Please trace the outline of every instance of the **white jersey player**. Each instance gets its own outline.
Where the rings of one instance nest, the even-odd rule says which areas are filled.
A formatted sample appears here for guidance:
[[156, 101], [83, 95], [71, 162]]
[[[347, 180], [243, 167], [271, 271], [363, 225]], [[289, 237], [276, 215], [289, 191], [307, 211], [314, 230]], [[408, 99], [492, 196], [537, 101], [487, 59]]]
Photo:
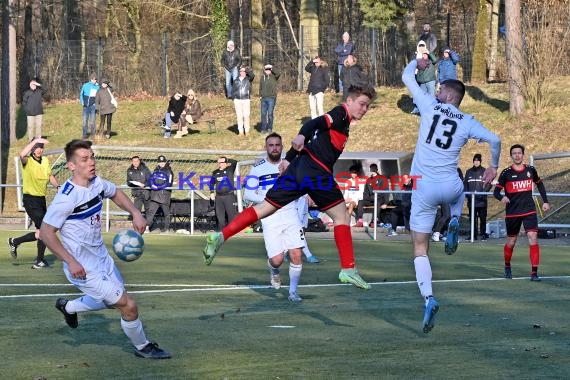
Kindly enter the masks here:
[[[289, 274], [290, 279], [289, 294], [289, 301], [298, 302], [302, 300], [296, 292], [302, 269], [301, 250], [305, 245], [304, 231], [300, 223], [295, 202], [291, 202], [273, 214], [261, 220], [265, 245], [268, 257], [268, 264], [271, 284], [275, 289], [279, 289], [281, 285], [280, 273], [279, 268], [284, 260], [284, 252], [288, 251], [290, 257]], [[245, 186], [244, 199], [257, 204], [263, 201], [268, 190], [274, 185], [278, 178], [283, 146], [281, 136], [276, 133], [270, 133], [265, 140], [267, 157], [253, 166], [247, 178]]]
[[423, 324], [423, 330], [426, 334], [433, 328], [435, 315], [440, 306], [433, 296], [432, 287], [432, 273], [428, 255], [429, 240], [439, 204], [449, 204], [451, 208], [451, 215], [445, 247], [446, 253], [451, 254], [457, 250], [459, 226], [458, 218], [461, 214], [464, 198], [464, 187], [457, 171], [459, 157], [462, 147], [471, 139], [487, 142], [491, 149], [491, 164], [483, 176], [483, 181], [489, 183], [495, 178], [499, 161], [501, 142], [499, 138], [479, 123], [474, 117], [459, 110], [459, 106], [465, 93], [465, 85], [457, 80], [448, 80], [441, 83], [439, 92], [435, 98], [422, 90], [417, 83], [414, 74], [417, 63], [414, 59], [405, 67], [402, 78], [411, 93], [414, 101], [420, 112], [420, 127], [410, 174], [418, 179], [414, 181], [415, 188], [412, 193], [410, 225], [412, 236], [416, 277], [421, 294], [425, 301]]
[[[140, 233], [144, 232], [146, 225], [145, 219], [126, 195], [113, 184], [96, 176], [95, 160], [90, 141], [73, 140], [65, 146], [67, 165], [73, 174], [71, 178], [66, 181], [48, 208], [40, 229], [40, 236], [46, 245], [63, 263], [63, 270], [68, 280], [85, 294], [72, 301], [59, 297], [55, 306], [64, 315], [66, 323], [72, 328], [78, 328], [77, 313], [115, 308], [121, 312], [121, 327], [134, 346], [136, 356], [154, 359], [170, 358], [171, 355], [146, 338], [139, 316], [136, 302], [125, 290], [121, 274], [107, 250], [102, 238], [101, 213], [104, 198], [109, 198], [120, 207], [131, 214], [133, 219], [133, 228]], [[55, 234], [59, 229], [60, 237]]]
[[[309, 207], [309, 195], [307, 194], [302, 196], [295, 201], [297, 212], [301, 226], [304, 230], [308, 227]], [[305, 246], [301, 249], [306, 258], [307, 263], [319, 263], [317, 256], [313, 255], [308, 246], [305, 234], [305, 241], [304, 239]]]

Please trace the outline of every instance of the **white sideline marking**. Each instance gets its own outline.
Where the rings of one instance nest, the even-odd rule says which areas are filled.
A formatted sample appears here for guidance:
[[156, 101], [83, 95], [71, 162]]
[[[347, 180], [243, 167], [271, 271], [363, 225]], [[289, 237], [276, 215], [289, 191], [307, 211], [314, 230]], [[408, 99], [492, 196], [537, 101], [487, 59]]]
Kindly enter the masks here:
[[294, 328], [297, 326], [285, 325], [270, 325], [272, 326], [267, 326], [271, 328], [275, 328], [288, 329]]
[[[126, 287], [150, 287], [173, 288], [181, 288], [179, 289], [162, 289], [130, 291], [128, 293], [135, 294], [171, 293], [182, 292], [200, 292], [223, 291], [239, 291], [257, 289], [272, 289], [272, 285], [217, 285], [175, 284], [125, 284]], [[519, 277], [508, 280], [502, 277], [490, 278], [468, 279], [440, 280], [434, 280], [433, 283], [464, 283], [494, 281], [509, 281], [524, 280], [529, 281], [529, 276]], [[79, 296], [83, 293], [43, 293], [39, 294], [1, 295], [0, 299], [5, 299], [45, 297], [68, 296]], [[0, 284], [0, 287], [8, 288], [12, 287], [16, 288], [21, 287], [61, 287], [74, 286], [70, 284], [38, 284]], [[369, 284], [374, 286], [393, 285], [401, 285], [416, 284], [415, 280], [411, 281], [400, 281], [370, 282]], [[333, 284], [313, 284], [299, 285], [299, 287], [304, 288], [333, 287], [346, 286], [354, 286], [351, 284], [344, 284], [337, 283]], [[570, 274], [563, 276], [541, 276], [541, 279], [546, 280], [550, 279], [557, 280], [561, 280], [570, 279]], [[282, 288], [288, 288], [288, 286], [282, 286]]]

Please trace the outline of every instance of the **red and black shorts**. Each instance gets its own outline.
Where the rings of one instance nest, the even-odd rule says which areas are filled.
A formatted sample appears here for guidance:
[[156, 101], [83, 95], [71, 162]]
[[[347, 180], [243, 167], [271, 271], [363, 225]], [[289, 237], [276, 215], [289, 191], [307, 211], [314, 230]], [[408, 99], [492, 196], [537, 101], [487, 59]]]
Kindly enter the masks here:
[[280, 208], [306, 194], [308, 194], [322, 211], [325, 211], [340, 203], [344, 203], [344, 197], [338, 186], [333, 175], [325, 170], [307, 155], [301, 155], [292, 161], [283, 175], [277, 178], [276, 182], [272, 188], [266, 193], [266, 200], [275, 207]]
[[533, 231], [538, 231], [538, 221], [537, 214], [533, 213], [525, 216], [509, 217], [505, 218], [505, 222], [506, 226], [507, 236], [516, 236], [520, 231], [521, 225], [523, 225], [526, 232]]

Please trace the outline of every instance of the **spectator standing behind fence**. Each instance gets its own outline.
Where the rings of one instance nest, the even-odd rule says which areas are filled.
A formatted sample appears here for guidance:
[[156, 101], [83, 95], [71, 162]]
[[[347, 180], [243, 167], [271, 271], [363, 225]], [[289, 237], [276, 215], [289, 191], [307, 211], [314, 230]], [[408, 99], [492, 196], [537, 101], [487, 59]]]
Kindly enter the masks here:
[[238, 77], [238, 68], [241, 64], [241, 57], [232, 40], [228, 40], [226, 49], [223, 53], [221, 59], [221, 63], [224, 68], [225, 74], [225, 82], [226, 96], [229, 100], [233, 98], [232, 93], [232, 89], [233, 83]]
[[[117, 109], [117, 102], [112, 92], [112, 88], [108, 79], [104, 78], [101, 81], [101, 86], [96, 95], [96, 109], [98, 110], [100, 117], [100, 121], [99, 132], [102, 136], [103, 132], [104, 132], [106, 138], [110, 140], [111, 134], [111, 130], [112, 118]], [[105, 132], [103, 131], [106, 123], [106, 128]]]
[[324, 92], [329, 85], [330, 79], [328, 67], [327, 63], [318, 56], [317, 56], [306, 65], [305, 70], [310, 73], [310, 77], [307, 92], [309, 95], [309, 103], [312, 120], [313, 119], [324, 114]]
[[97, 76], [95, 73], [91, 73], [90, 80], [83, 85], [80, 92], [80, 102], [83, 107], [83, 129], [82, 138], [86, 140], [89, 135], [88, 128], [89, 122], [91, 125], [91, 136], [95, 136], [96, 128], [95, 124], [96, 110], [96, 95], [100, 87], [97, 81]]
[[[342, 36], [342, 41], [336, 46], [335, 51], [337, 58], [337, 63], [339, 79], [339, 84], [338, 88], [339, 92], [344, 93], [343, 91], [345, 86], [344, 82], [341, 76], [342, 70], [345, 65], [345, 61], [350, 54], [351, 56], [354, 52], [354, 45], [350, 40], [350, 36], [348, 32], [344, 32]], [[343, 100], [347, 100], [344, 97]]]
[[[466, 197], [470, 222], [474, 214], [475, 218], [475, 224], [474, 239], [477, 240], [478, 232], [482, 240], [486, 240], [489, 236], [486, 234], [487, 212], [488, 200], [486, 195], [475, 195], [475, 206], [472, 210], [472, 195], [467, 194]], [[469, 169], [466, 172], [464, 180], [464, 190], [467, 192], [488, 192], [491, 188], [492, 184], [485, 184], [483, 181], [483, 175], [486, 169], [481, 165], [482, 159], [482, 155], [478, 153], [473, 156], [473, 166]], [[477, 227], [477, 221], [479, 221], [479, 230]]]
[[35, 138], [42, 138], [43, 108], [43, 95], [45, 95], [47, 91], [36, 79], [32, 79], [29, 84], [29, 89], [24, 92], [22, 100], [22, 105], [27, 117], [27, 130], [28, 140], [31, 141]]
[[255, 75], [251, 68], [247, 67], [242, 67], [239, 71], [238, 79], [234, 81], [233, 85], [232, 94], [236, 114], [237, 118], [238, 134], [244, 136], [249, 133], [250, 127], [250, 119], [251, 103], [250, 99], [252, 87], [252, 82], [255, 76]]
[[350, 86], [356, 86], [361, 87], [367, 85], [366, 77], [361, 66], [356, 62], [358, 61], [356, 57], [352, 55], [350, 55], [346, 58], [344, 66], [340, 75], [343, 82], [343, 93], [342, 97], [343, 101], [346, 101]]
[[423, 23], [423, 28], [422, 32], [419, 37], [419, 41], [424, 41], [429, 52], [433, 54], [437, 53], [436, 52], [437, 46], [437, 38], [435, 34], [431, 32], [431, 26], [429, 23], [425, 23], [424, 25]]
[[437, 66], [438, 72], [438, 82], [441, 83], [449, 79], [457, 79], [457, 65], [460, 60], [459, 54], [447, 47], [443, 50], [443, 57], [439, 61]]
[[149, 230], [152, 225], [155, 215], [159, 208], [161, 208], [164, 216], [161, 232], [166, 233], [169, 231], [170, 225], [170, 212], [171, 190], [167, 188], [172, 186], [174, 175], [169, 163], [164, 155], [160, 155], [157, 160], [158, 162], [149, 182], [151, 188], [150, 197], [149, 208], [146, 214], [147, 230]]
[[[417, 60], [417, 65], [416, 80], [422, 90], [428, 94], [428, 95], [435, 96], [436, 78], [435, 68], [435, 64], [437, 60], [433, 54], [427, 52], [427, 48], [423, 47], [419, 47], [422, 55], [421, 59]], [[419, 114], [419, 110], [415, 106], [411, 113], [414, 114]]]
[[187, 97], [183, 95], [178, 92], [176, 92], [169, 100], [168, 108], [163, 121], [163, 127], [165, 130], [164, 134], [164, 138], [170, 138], [173, 124], [180, 124], [180, 119], [183, 112], [185, 108]]
[[44, 258], [46, 246], [42, 240], [38, 238], [40, 227], [47, 210], [46, 199], [48, 181], [54, 188], [59, 188], [56, 178], [52, 175], [50, 161], [45, 157], [43, 157], [44, 145], [49, 142], [41, 137], [30, 142], [20, 151], [19, 155], [23, 168], [22, 175], [23, 189], [23, 203], [26, 213], [34, 223], [36, 231], [27, 233], [20, 237], [8, 239], [9, 250], [12, 257], [17, 259], [17, 248], [21, 243], [37, 241], [37, 254], [36, 261], [31, 269], [41, 269], [49, 267], [48, 263]]
[[276, 101], [278, 81], [281, 73], [270, 64], [265, 64], [263, 75], [260, 81], [261, 113], [261, 133], [273, 133], [274, 112]]
[[140, 158], [139, 156], [133, 156], [131, 160], [132, 164], [127, 170], [127, 185], [132, 188], [131, 192], [133, 198], [133, 202], [138, 211], [142, 211], [144, 205], [145, 214], [148, 213], [150, 197], [149, 180], [151, 174], [150, 170]]
[[236, 160], [222, 156], [217, 159], [218, 168], [212, 172], [212, 177], [210, 185], [211, 191], [210, 199], [215, 199], [215, 212], [218, 223], [218, 229], [220, 230], [233, 220], [237, 214], [236, 204], [237, 200], [235, 193], [234, 178], [235, 169], [237, 164]]

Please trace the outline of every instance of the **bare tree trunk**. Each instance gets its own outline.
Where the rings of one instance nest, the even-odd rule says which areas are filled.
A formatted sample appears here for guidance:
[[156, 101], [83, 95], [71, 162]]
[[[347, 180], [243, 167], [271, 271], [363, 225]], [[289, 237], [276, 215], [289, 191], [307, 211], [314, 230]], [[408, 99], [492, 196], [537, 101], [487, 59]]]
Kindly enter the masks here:
[[485, 45], [485, 38], [488, 27], [486, 0], [479, 0], [479, 4], [477, 16], [475, 39], [472, 61], [472, 67], [471, 80], [474, 82], [485, 82], [486, 78], [486, 65], [485, 54], [486, 50]]
[[497, 50], [498, 50], [498, 34], [499, 12], [500, 0], [492, 0], [491, 20], [489, 33], [490, 37], [489, 56], [488, 66], [489, 70], [488, 75], [488, 80], [493, 82], [496, 78]]
[[22, 59], [22, 64], [20, 67], [20, 100], [21, 96], [28, 86], [31, 76], [35, 76], [32, 56], [33, 46], [33, 40], [32, 19], [33, 17], [32, 6], [29, 2], [25, 7], [24, 16], [23, 46]]
[[319, 27], [319, 20], [318, 16], [319, 8], [319, 4], [318, 0], [301, 0], [300, 17], [300, 25], [303, 26], [303, 47], [304, 49], [303, 54], [309, 57], [313, 57], [318, 54], [319, 44], [319, 35], [318, 31]]
[[17, 1], [9, 0], [9, 6], [11, 10], [9, 16], [11, 20], [8, 27], [9, 28], [8, 32], [9, 66], [9, 96], [8, 100], [9, 104], [9, 117], [10, 139], [11, 142], [16, 142], [16, 92], [17, 74], [16, 76], [17, 65], [16, 56], [17, 58], [16, 35], [16, 31], [14, 19], [16, 16], [13, 11]]
[[[263, 48], [262, 39], [259, 33], [262, 33], [263, 25], [263, 4], [262, 0], [252, 0], [251, 5], [251, 15], [252, 13], [251, 21], [252, 35], [251, 58], [251, 66], [255, 73], [260, 73], [262, 70]], [[258, 96], [259, 86], [253, 86], [253, 93]]]
[[509, 112], [511, 116], [519, 116], [523, 113], [524, 99], [522, 93], [522, 47], [521, 24], [521, 13], [520, 0], [510, 0], [505, 3], [506, 23], [506, 55], [508, 72], [510, 103]]

